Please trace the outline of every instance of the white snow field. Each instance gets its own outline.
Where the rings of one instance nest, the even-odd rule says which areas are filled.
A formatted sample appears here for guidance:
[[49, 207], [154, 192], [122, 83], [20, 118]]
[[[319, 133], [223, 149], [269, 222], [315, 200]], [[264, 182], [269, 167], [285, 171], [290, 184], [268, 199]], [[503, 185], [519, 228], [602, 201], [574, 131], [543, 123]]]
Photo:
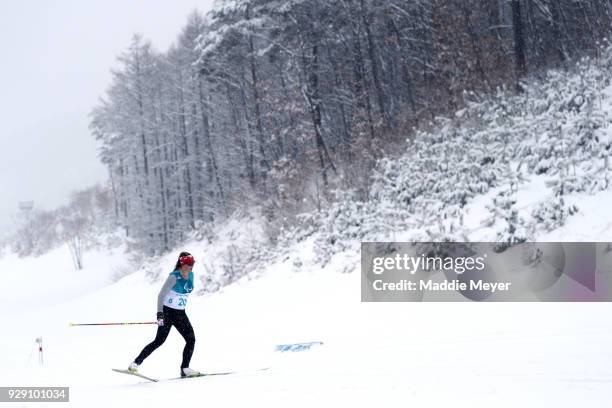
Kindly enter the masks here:
[[[323, 269], [315, 263], [311, 239], [296, 245], [289, 257], [253, 279], [243, 279], [211, 295], [191, 296], [187, 310], [198, 338], [191, 367], [205, 372], [238, 371], [231, 375], [156, 382], [112, 372], [110, 368], [125, 368], [154, 336], [156, 326], [119, 326], [69, 327], [69, 323], [154, 321], [157, 294], [165, 275], [171, 271], [176, 253], [163, 258], [162, 275], [154, 281], [140, 270], [111, 285], [111, 275], [130, 266], [120, 253], [86, 253], [84, 271], [74, 272], [67, 247], [38, 258], [20, 260], [10, 256], [0, 259], [1, 288], [0, 386], [70, 386], [70, 403], [16, 403], [11, 406], [144, 407], [369, 407], [610, 407], [612, 396], [612, 307], [611, 303], [360, 303], [359, 253], [338, 255]], [[581, 212], [570, 218], [565, 226], [545, 238], [551, 240], [612, 241], [612, 217], [607, 210], [612, 193], [606, 192], [581, 198]], [[165, 344], [146, 359], [139, 372], [162, 380], [178, 376], [183, 341], [174, 328]], [[275, 344], [321, 341], [325, 344], [300, 352], [275, 352]], [[209, 248], [194, 241], [184, 247], [204, 262]], [[41, 367], [35, 340], [42, 335], [44, 359]], [[201, 261], [193, 268], [196, 275], [204, 274]]]

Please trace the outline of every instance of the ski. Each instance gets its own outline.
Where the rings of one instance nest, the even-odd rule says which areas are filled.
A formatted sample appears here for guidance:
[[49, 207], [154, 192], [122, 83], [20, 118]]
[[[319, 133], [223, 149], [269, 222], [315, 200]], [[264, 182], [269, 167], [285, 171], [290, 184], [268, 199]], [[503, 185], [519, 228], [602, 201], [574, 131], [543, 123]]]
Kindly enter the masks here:
[[148, 380], [152, 382], [158, 382], [158, 380], [153, 378], [151, 378], [136, 372], [132, 372], [128, 370], [117, 369], [113, 368], [112, 370], [116, 372], [135, 376]]
[[267, 367], [249, 371], [231, 371], [209, 372], [200, 373], [196, 375], [184, 377], [177, 377], [162, 379], [156, 379], [143, 375], [139, 373], [135, 373], [128, 370], [116, 369], [113, 368], [112, 370], [119, 373], [140, 377], [149, 381], [154, 382], [166, 381], [181, 380], [193, 378], [197, 378], [213, 376], [219, 376], [235, 374], [243, 374], [251, 372], [258, 372], [267, 370], [271, 367]]
[[195, 375], [183, 377], [175, 377], [167, 379], [168, 380], [179, 380], [183, 379], [196, 378], [210, 376], [227, 375], [231, 374], [235, 374], [237, 372], [231, 371], [227, 371], [229, 372], [220, 372], [200, 373], [196, 375]]
[[236, 374], [241, 374], [254, 373], [264, 371], [270, 369], [270, 367], [261, 368], [252, 370], [237, 371], [215, 372], [199, 373], [198, 375], [183, 377], [177, 377], [166, 379], [169, 380], [179, 380], [184, 379], [204, 377], [211, 376], [218, 376]]

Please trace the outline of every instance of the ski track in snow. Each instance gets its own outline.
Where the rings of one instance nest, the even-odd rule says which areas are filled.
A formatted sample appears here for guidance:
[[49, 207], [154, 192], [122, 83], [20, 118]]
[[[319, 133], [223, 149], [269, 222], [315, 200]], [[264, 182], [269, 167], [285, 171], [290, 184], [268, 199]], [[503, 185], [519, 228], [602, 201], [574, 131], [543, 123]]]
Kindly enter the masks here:
[[[68, 248], [60, 248], [38, 258], [20, 260], [11, 255], [0, 259], [1, 286], [0, 386], [70, 386], [70, 404], [21, 403], [14, 406], [73, 406], [77, 407], [206, 405], [217, 408], [255, 406], [278, 407], [346, 406], [419, 407], [609, 407], [612, 378], [612, 307], [610, 303], [360, 303], [359, 252], [337, 254], [325, 268], [317, 265], [312, 238], [296, 245], [287, 260], [272, 265], [256, 280], [247, 277], [213, 295], [191, 296], [187, 310], [198, 338], [191, 367], [205, 372], [238, 371], [231, 375], [152, 383], [142, 379], [112, 372], [111, 368], [125, 368], [155, 335], [155, 326], [68, 327], [68, 323], [153, 321], [162, 276], [155, 281], [141, 270], [111, 285], [113, 275], [126, 269], [125, 256], [118, 251], [86, 253], [84, 271], [72, 270]], [[568, 196], [568, 201], [577, 204], [580, 210], [563, 227], [540, 237], [540, 241], [612, 241], [611, 191]], [[165, 344], [151, 355], [140, 368], [141, 373], [161, 380], [178, 376], [183, 340], [174, 329]], [[480, 225], [487, 196], [472, 200], [466, 220], [472, 239], [491, 239], [491, 230]], [[526, 205], [543, 199], [543, 179], [535, 177], [518, 191]], [[194, 274], [201, 276], [206, 258], [215, 257], [215, 248], [198, 241], [185, 246], [204, 262], [196, 263]], [[274, 345], [321, 340], [324, 344], [302, 352], [275, 353]], [[44, 365], [39, 367], [35, 338], [43, 337]], [[175, 254], [169, 254], [160, 267], [172, 268]], [[232, 228], [244, 228], [237, 222]]]
[[[150, 283], [142, 272], [129, 275], [118, 283], [67, 301], [34, 308], [4, 307], [0, 316], [5, 330], [0, 341], [0, 384], [8, 386], [70, 386], [70, 406], [96, 407], [117, 406], [174, 406], [178, 403], [226, 407], [262, 406], [277, 407], [345, 406], [424, 407], [454, 406], [465, 407], [569, 406], [607, 407], [612, 383], [612, 329], [609, 320], [611, 306], [607, 303], [361, 303], [359, 273], [341, 274], [336, 271], [356, 260], [346, 256], [324, 268], [303, 268], [309, 272], [291, 272], [291, 259], [273, 266], [260, 279], [241, 281], [212, 296], [191, 297], [188, 311], [198, 337], [192, 367], [202, 371], [237, 370], [238, 374], [153, 383], [112, 372], [110, 368], [124, 368], [154, 336], [155, 326], [68, 327], [68, 322], [149, 320], [154, 309], [159, 282]], [[183, 340], [174, 329], [165, 344], [147, 359], [141, 367], [142, 374], [161, 379], [177, 377]], [[273, 352], [276, 344], [323, 340], [324, 344], [296, 354]], [[34, 338], [43, 336], [45, 367], [39, 367]], [[306, 244], [297, 255], [302, 259], [313, 259]], [[566, 227], [573, 235], [575, 224], [585, 220], [570, 220]], [[22, 406], [58, 405], [34, 403]], [[258, 373], [254, 369], [271, 367]]]

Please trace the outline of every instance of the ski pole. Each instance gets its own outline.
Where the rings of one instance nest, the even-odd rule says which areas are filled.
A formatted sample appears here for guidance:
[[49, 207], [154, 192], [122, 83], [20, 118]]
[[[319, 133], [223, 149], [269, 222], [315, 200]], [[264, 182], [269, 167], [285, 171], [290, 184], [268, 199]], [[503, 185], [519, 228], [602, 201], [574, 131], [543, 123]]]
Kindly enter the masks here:
[[156, 321], [154, 322], [124, 322], [102, 323], [69, 323], [70, 328], [71, 327], [78, 326], [98, 326], [119, 325], [135, 325], [154, 324], [158, 324]]

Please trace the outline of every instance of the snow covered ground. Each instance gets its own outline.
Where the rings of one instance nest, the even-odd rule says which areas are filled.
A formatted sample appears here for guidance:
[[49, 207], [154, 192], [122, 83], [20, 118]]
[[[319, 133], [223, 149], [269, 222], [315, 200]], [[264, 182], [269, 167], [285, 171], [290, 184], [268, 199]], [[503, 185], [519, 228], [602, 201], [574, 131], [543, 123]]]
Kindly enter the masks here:
[[[338, 406], [427, 407], [576, 407], [608, 407], [612, 382], [612, 305], [608, 303], [360, 303], [359, 253], [338, 255], [323, 269], [315, 263], [311, 239], [296, 245], [290, 258], [271, 266], [258, 279], [244, 279], [212, 295], [192, 296], [188, 309], [198, 340], [191, 367], [204, 371], [239, 371], [233, 375], [151, 383], [141, 379], [112, 372], [111, 368], [125, 368], [154, 336], [155, 326], [68, 327], [72, 323], [154, 320], [156, 296], [162, 282], [138, 271], [113, 284], [109, 284], [116, 271], [129, 266], [120, 253], [86, 253], [86, 268], [78, 273], [71, 270], [68, 249], [60, 249], [40, 258], [21, 260], [10, 256], [0, 259], [1, 287], [0, 386], [70, 386], [70, 406], [88, 407], [125, 406], [163, 407], [176, 406], [242, 407], [249, 406], [286, 407]], [[579, 198], [581, 212], [570, 218], [564, 227], [545, 238], [552, 240], [612, 240], [612, 217], [603, 205], [612, 201], [612, 192]], [[178, 376], [183, 340], [174, 329], [166, 343], [142, 364], [141, 373], [162, 379]], [[278, 353], [274, 345], [311, 341], [325, 342], [309, 351]], [[205, 261], [207, 245], [193, 241], [184, 248]], [[39, 365], [35, 339], [43, 337], [44, 366]], [[167, 272], [172, 269], [172, 255], [164, 259]], [[195, 275], [204, 273], [201, 262], [195, 265]], [[21, 403], [16, 406], [45, 406], [40, 403]], [[300, 258], [301, 268], [296, 268], [295, 259]]]

